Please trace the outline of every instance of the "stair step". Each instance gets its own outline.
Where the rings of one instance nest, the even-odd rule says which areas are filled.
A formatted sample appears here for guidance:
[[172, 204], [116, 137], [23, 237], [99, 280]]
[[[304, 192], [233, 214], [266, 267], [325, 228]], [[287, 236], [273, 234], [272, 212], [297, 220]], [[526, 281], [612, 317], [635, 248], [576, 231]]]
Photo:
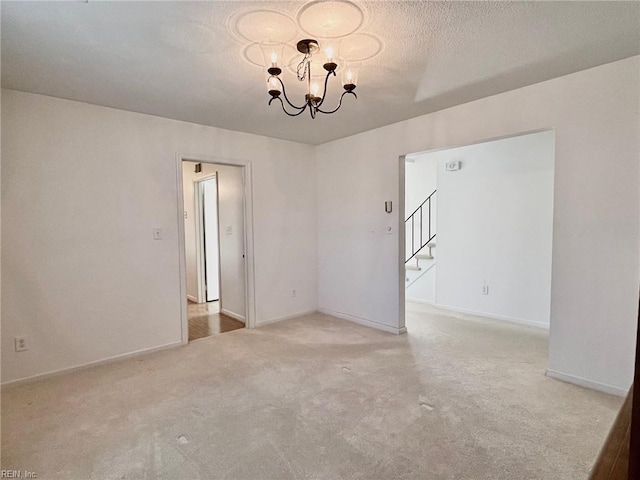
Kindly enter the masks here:
[[413, 265], [405, 264], [405, 270], [419, 271], [422, 270], [421, 267], [417, 266], [418, 265]]
[[435, 258], [433, 256], [426, 253], [420, 253], [422, 254], [418, 254], [414, 257], [420, 260], [421, 259], [430, 260]]

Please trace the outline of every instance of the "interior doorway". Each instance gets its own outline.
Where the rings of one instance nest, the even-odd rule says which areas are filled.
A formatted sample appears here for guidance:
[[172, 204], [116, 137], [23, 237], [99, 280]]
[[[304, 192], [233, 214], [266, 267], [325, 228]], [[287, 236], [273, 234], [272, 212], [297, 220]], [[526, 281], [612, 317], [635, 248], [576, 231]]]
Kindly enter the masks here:
[[[410, 154], [403, 157], [401, 188], [405, 208], [401, 240], [403, 244], [401, 301], [411, 302], [413, 311], [461, 317], [477, 316], [548, 329], [550, 324], [554, 168], [555, 164], [555, 131], [547, 130], [485, 141], [469, 145]], [[404, 314], [411, 310], [405, 305]]]
[[248, 314], [246, 248], [245, 168], [240, 166], [189, 160], [182, 160], [180, 167], [182, 191], [182, 226], [184, 253], [183, 286], [183, 303], [186, 316], [183, 320], [183, 340], [190, 341], [246, 327]]

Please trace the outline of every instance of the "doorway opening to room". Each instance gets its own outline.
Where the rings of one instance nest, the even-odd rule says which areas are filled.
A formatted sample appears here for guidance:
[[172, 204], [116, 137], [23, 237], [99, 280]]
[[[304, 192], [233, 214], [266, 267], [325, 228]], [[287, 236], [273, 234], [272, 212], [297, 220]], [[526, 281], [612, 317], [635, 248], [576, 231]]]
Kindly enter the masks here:
[[244, 166], [181, 160], [184, 246], [184, 277], [187, 329], [187, 342], [244, 328], [247, 322], [246, 234], [245, 189], [245, 175]]
[[410, 154], [402, 158], [404, 170], [401, 188], [405, 202], [403, 233], [404, 254], [402, 258], [403, 284], [401, 301], [405, 308], [405, 323], [422, 315], [441, 315], [465, 319], [469, 316], [484, 317], [548, 329], [550, 321], [554, 171], [555, 165], [555, 131], [541, 131], [464, 146]]

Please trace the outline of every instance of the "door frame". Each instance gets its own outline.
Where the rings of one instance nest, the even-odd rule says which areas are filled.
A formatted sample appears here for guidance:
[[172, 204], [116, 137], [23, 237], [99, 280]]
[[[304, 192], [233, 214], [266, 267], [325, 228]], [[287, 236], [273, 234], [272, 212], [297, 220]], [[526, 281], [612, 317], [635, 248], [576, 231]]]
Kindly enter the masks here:
[[629, 455], [628, 478], [632, 479], [640, 477], [640, 298], [639, 300], [639, 307], [637, 332], [635, 368], [633, 388], [633, 400], [631, 417]]
[[246, 328], [256, 328], [255, 283], [254, 240], [253, 204], [252, 197], [252, 161], [202, 155], [194, 155], [176, 154], [176, 194], [178, 236], [179, 288], [181, 311], [180, 320], [182, 344], [188, 344], [188, 327], [187, 304], [185, 230], [184, 207], [184, 199], [182, 165], [184, 161], [242, 167], [243, 185], [244, 235], [245, 267], [245, 307], [246, 311], [245, 324]]
[[207, 285], [206, 278], [206, 261], [204, 237], [203, 199], [200, 195], [201, 182], [215, 180], [216, 184], [216, 215], [218, 219], [218, 224], [216, 234], [218, 237], [218, 248], [216, 253], [218, 257], [218, 280], [220, 308], [222, 307], [220, 259], [220, 239], [219, 216], [218, 176], [217, 172], [193, 180], [195, 199], [194, 197], [195, 227], [196, 253], [196, 267], [197, 283], [198, 287], [197, 294], [198, 303], [207, 303], [207, 293], [206, 289]]

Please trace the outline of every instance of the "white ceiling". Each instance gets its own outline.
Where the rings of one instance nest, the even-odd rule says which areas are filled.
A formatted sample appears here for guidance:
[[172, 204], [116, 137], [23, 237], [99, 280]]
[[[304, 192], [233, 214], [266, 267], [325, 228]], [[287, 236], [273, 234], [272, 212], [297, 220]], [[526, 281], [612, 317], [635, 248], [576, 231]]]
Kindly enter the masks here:
[[[394, 1], [356, 2], [363, 15], [349, 3], [328, 6], [344, 14], [333, 19], [325, 18], [327, 4], [317, 0], [311, 7], [302, 1], [226, 1], [206, 2], [1, 2], [2, 87], [81, 101], [229, 129], [316, 144], [627, 57], [640, 54], [640, 2], [454, 2]], [[312, 120], [307, 114], [291, 119], [276, 105], [268, 106], [264, 69], [253, 64], [261, 59], [259, 49], [253, 44], [260, 36], [293, 37], [291, 44], [304, 37], [320, 24], [332, 30], [355, 30], [355, 36], [346, 38], [343, 48], [364, 56], [373, 56], [361, 67], [357, 99], [347, 96], [340, 112]], [[333, 105], [342, 90], [339, 77], [331, 80], [327, 104]], [[285, 69], [285, 83], [294, 92], [294, 74]]]

